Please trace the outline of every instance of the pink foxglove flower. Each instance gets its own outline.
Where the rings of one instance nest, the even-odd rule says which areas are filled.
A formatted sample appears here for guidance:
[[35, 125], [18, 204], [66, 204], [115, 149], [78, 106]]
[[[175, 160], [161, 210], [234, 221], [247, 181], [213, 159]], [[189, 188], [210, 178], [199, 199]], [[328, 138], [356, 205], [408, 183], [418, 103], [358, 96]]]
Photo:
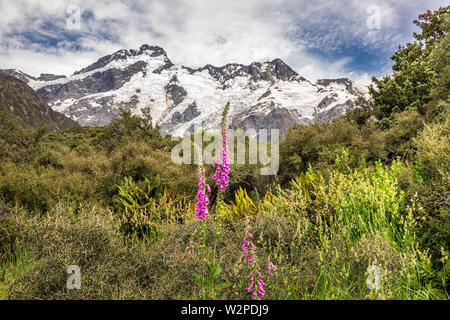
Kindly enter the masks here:
[[264, 283], [262, 279], [262, 275], [260, 273], [259, 277], [260, 275], [259, 279], [260, 278], [257, 282], [258, 288], [258, 293], [261, 298], [265, 295], [265, 290], [263, 288]]
[[269, 264], [268, 265], [268, 271], [269, 275], [273, 275], [274, 271], [278, 270], [277, 269], [277, 268], [270, 260], [270, 256], [268, 259]]
[[195, 212], [196, 212], [196, 217], [201, 221], [206, 217], [209, 215], [208, 209], [207, 206], [210, 202], [208, 197], [206, 193], [211, 191], [209, 185], [206, 185], [206, 180], [204, 179], [205, 173], [205, 172], [202, 168], [202, 164], [199, 164], [198, 169], [198, 190], [196, 198], [197, 200]]
[[[246, 232], [245, 231], [245, 235], [242, 241], [242, 255], [247, 257], [247, 261], [251, 270], [254, 270], [249, 273], [249, 285], [247, 289], [248, 293], [251, 293], [252, 298], [260, 300], [265, 295], [264, 284], [262, 276], [259, 271], [259, 269], [254, 263], [254, 251], [256, 248], [252, 240], [253, 239], [253, 235]], [[255, 280], [256, 274], [259, 276]]]
[[216, 169], [215, 174], [214, 172], [213, 178], [217, 183], [221, 191], [223, 191], [228, 187], [229, 183], [229, 178], [230, 168], [227, 139], [227, 130], [226, 117], [228, 110], [229, 105], [227, 104], [223, 114], [221, 130], [221, 148], [218, 156], [218, 160], [213, 163], [213, 165]]
[[252, 263], [253, 262], [254, 250], [256, 247], [251, 240], [249, 240], [247, 239], [252, 239], [253, 237], [250, 233], [249, 235], [246, 231], [244, 238], [243, 239], [242, 250], [242, 254], [243, 256], [247, 255], [247, 259], [248, 263]]
[[270, 275], [272, 275], [274, 270], [278, 269], [277, 268], [272, 262], [271, 263], [270, 262], [268, 266], [269, 274]]

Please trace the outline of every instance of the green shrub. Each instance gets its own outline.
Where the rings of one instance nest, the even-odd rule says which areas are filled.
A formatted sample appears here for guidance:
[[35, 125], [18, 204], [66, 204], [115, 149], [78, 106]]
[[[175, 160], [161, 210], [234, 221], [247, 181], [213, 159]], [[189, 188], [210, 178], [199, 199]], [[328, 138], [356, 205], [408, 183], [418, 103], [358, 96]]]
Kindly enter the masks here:
[[[7, 260], [12, 258], [15, 252], [16, 243], [17, 237], [17, 230], [10, 217], [2, 215], [0, 211], [0, 266], [3, 266], [6, 261]], [[0, 275], [2, 274], [3, 268], [0, 271]], [[2, 280], [0, 277], [0, 281]]]
[[34, 171], [33, 168], [28, 165], [16, 165], [11, 163], [0, 165], [0, 172], [2, 173], [0, 176], [0, 199], [5, 203], [12, 206], [18, 205], [23, 207], [32, 212], [41, 213], [49, 210], [54, 200], [50, 194], [49, 185], [44, 182]]
[[161, 191], [159, 185], [153, 186], [149, 180], [145, 179], [142, 188], [136, 184], [132, 178], [128, 177], [123, 180], [119, 190], [119, 196], [117, 200], [120, 208], [118, 213], [122, 231], [127, 234], [134, 234], [141, 237], [145, 236], [149, 239], [156, 239], [159, 233], [160, 226], [169, 223], [181, 223], [188, 218], [193, 216], [193, 204], [192, 199], [188, 199], [166, 188]]
[[384, 138], [388, 155], [391, 158], [399, 157], [406, 158], [410, 158], [414, 155], [413, 140], [424, 126], [423, 118], [417, 111], [406, 111], [392, 115], [392, 123], [390, 129], [385, 133]]
[[435, 191], [448, 190], [450, 185], [450, 155], [448, 151], [448, 148], [450, 144], [450, 120], [448, 117], [445, 122], [426, 126], [421, 134], [414, 140], [417, 151], [416, 159], [423, 171], [426, 171], [428, 181], [433, 182], [433, 185], [430, 185]]
[[[26, 267], [18, 265], [9, 265], [6, 275], [6, 281], [10, 288], [10, 295], [12, 299], [140, 299], [151, 297], [149, 291], [151, 270], [146, 247], [142, 245], [125, 244], [121, 235], [117, 231], [116, 223], [109, 214], [93, 210], [81, 210], [78, 215], [73, 215], [71, 208], [61, 207], [44, 216], [32, 216], [19, 212], [14, 218], [19, 227], [17, 251], [28, 253], [22, 262]], [[68, 277], [67, 268], [71, 265], [78, 265], [81, 270], [81, 290], [67, 290], [66, 285]]]
[[418, 194], [423, 209], [417, 213], [419, 219], [418, 232], [422, 247], [430, 250], [435, 265], [441, 265], [442, 253], [441, 247], [446, 252], [450, 252], [450, 195], [449, 191], [450, 183], [450, 156], [448, 151], [450, 127], [450, 120], [448, 119], [442, 123], [437, 122], [431, 125], [427, 125], [418, 137], [414, 141], [417, 148], [416, 162], [409, 172], [408, 180], [405, 184], [405, 188], [410, 193]]

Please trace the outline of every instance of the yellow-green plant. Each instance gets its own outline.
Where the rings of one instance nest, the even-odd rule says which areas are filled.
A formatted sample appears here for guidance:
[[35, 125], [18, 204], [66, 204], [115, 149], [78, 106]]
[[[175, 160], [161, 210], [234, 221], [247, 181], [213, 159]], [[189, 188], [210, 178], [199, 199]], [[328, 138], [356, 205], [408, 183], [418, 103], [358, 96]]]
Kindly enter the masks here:
[[119, 195], [118, 202], [121, 206], [120, 215], [119, 217], [123, 232], [141, 235], [147, 235], [151, 239], [155, 238], [158, 234], [159, 227], [164, 224], [177, 223], [181, 223], [193, 215], [194, 207], [191, 200], [178, 194], [172, 190], [164, 188], [163, 193], [157, 197], [151, 194], [154, 190], [148, 178], [144, 182], [144, 187], [138, 186], [131, 177], [125, 177], [119, 189]]
[[216, 215], [218, 220], [226, 222], [232, 222], [247, 216], [253, 216], [262, 210], [262, 203], [260, 202], [255, 203], [248, 195], [246, 189], [242, 189], [241, 186], [235, 193], [235, 203], [227, 204], [223, 201], [221, 201], [220, 206], [217, 206]]

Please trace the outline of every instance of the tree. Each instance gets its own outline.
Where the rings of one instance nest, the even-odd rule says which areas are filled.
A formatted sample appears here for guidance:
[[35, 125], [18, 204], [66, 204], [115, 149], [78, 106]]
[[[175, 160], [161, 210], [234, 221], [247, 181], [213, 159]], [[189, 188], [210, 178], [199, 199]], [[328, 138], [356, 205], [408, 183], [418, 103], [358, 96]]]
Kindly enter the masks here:
[[438, 47], [442, 39], [444, 39], [448, 33], [448, 21], [450, 13], [450, 5], [439, 9], [433, 12], [427, 10], [427, 13], [419, 15], [418, 19], [413, 22], [421, 29], [421, 33], [414, 33], [415, 43], [409, 43], [404, 47], [400, 46], [392, 57], [394, 64], [392, 67], [393, 72], [393, 76], [386, 76], [381, 79], [372, 78], [373, 82], [369, 89], [372, 98], [373, 110], [374, 114], [379, 121], [382, 127], [387, 128], [392, 124], [392, 114], [400, 112], [408, 109], [415, 110], [424, 115], [426, 112], [425, 105], [432, 100], [431, 92], [433, 83], [444, 67], [440, 64], [433, 64], [430, 57], [432, 52]]

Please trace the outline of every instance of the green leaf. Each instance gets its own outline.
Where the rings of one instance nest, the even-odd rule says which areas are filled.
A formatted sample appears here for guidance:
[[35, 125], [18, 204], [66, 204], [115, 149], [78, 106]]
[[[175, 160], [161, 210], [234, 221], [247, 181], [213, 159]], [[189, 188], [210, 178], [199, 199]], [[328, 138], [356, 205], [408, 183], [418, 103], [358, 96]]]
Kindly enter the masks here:
[[214, 271], [212, 275], [212, 279], [215, 281], [219, 278], [222, 270], [220, 266], [218, 264], [214, 269]]
[[221, 284], [217, 284], [217, 289], [220, 291], [227, 288], [231, 286], [231, 284], [229, 283], [219, 283]]
[[201, 274], [194, 274], [193, 277], [193, 279], [196, 283], [201, 284], [203, 282], [204, 278], [205, 277]]

